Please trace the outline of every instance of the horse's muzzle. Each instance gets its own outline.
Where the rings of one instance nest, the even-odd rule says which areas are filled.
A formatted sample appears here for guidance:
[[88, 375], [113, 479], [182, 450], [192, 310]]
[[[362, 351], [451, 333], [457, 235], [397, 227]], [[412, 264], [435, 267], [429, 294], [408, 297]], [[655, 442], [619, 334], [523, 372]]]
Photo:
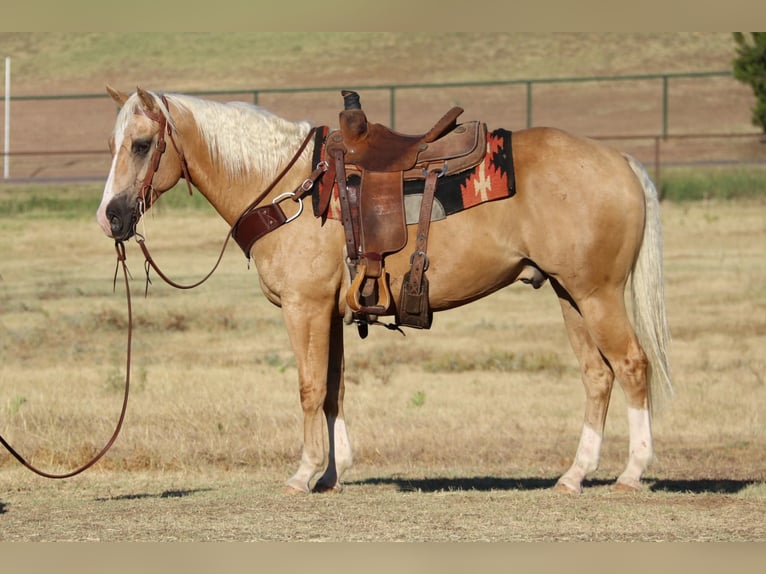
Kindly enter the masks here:
[[106, 208], [105, 212], [110, 228], [112, 237], [119, 241], [125, 241], [134, 235], [136, 224], [138, 220], [138, 213], [137, 206], [133, 204], [124, 196], [117, 196], [110, 201]]

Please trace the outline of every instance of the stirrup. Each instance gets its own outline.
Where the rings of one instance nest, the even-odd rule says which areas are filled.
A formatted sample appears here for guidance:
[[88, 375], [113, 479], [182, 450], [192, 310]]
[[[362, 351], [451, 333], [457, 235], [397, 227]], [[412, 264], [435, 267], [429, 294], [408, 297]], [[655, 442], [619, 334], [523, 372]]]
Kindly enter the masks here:
[[378, 293], [379, 300], [376, 305], [368, 306], [362, 305], [361, 300], [360, 291], [363, 283], [366, 278], [366, 265], [360, 264], [357, 273], [348, 290], [346, 296], [346, 303], [351, 308], [354, 313], [363, 313], [373, 315], [381, 315], [386, 313], [390, 306], [391, 302], [391, 296], [385, 278], [385, 273], [381, 274], [377, 279]]

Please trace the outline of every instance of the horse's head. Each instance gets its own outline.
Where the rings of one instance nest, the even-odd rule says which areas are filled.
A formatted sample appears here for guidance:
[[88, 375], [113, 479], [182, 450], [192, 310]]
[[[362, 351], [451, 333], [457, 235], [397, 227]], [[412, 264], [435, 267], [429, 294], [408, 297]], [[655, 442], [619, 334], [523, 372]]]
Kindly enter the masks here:
[[166, 100], [153, 93], [138, 88], [136, 93], [130, 96], [107, 87], [107, 91], [121, 107], [110, 143], [112, 154], [112, 164], [97, 215], [97, 220], [106, 235], [119, 240], [126, 240], [135, 234], [136, 225], [141, 216], [163, 192], [174, 186], [182, 175], [182, 161], [176, 149], [176, 142], [166, 148], [166, 136], [170, 135], [173, 126]]

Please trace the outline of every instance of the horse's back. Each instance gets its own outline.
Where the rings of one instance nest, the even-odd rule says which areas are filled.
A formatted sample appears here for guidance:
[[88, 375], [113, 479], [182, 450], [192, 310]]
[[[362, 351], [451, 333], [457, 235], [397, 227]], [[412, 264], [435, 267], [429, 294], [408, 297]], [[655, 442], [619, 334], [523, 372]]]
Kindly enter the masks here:
[[641, 189], [623, 153], [590, 138], [579, 136], [557, 128], [539, 127], [513, 132], [513, 153], [515, 170], [520, 189], [528, 189], [532, 186], [531, 177], [538, 183], [541, 177], [546, 179], [546, 185], [550, 187], [563, 187], [584, 184], [577, 193], [591, 194], [604, 186], [611, 186], [613, 197], [615, 191], [622, 189], [631, 194], [637, 193], [641, 196]]

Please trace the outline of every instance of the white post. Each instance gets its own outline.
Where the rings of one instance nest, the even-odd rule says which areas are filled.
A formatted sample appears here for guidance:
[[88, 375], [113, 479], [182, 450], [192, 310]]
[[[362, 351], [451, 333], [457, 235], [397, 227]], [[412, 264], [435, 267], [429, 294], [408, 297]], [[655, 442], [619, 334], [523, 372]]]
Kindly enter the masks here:
[[6, 56], [5, 63], [5, 104], [4, 127], [4, 179], [9, 179], [9, 163], [10, 141], [10, 78], [11, 58]]

